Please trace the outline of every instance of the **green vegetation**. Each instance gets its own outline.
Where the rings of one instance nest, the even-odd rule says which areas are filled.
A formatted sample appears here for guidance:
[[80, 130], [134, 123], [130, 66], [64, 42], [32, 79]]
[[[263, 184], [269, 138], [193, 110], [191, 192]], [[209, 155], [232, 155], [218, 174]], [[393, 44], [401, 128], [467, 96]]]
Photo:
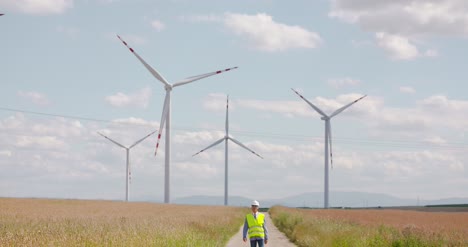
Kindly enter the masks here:
[[406, 226], [401, 229], [394, 227], [382, 225], [376, 226], [359, 224], [349, 220], [339, 219], [328, 217], [318, 217], [307, 214], [307, 212], [312, 210], [300, 209], [294, 209], [274, 206], [269, 210], [270, 214], [275, 225], [293, 242], [301, 247], [317, 246], [346, 247], [379, 247], [383, 246], [400, 247], [427, 247], [450, 246], [468, 246], [468, 239], [459, 233], [441, 234], [429, 231], [425, 231], [413, 226]]
[[449, 207], [464, 208], [468, 207], [468, 204], [441, 204], [439, 205], [427, 205], [424, 207]]
[[176, 246], [225, 246], [228, 241], [238, 230], [248, 209], [235, 207], [208, 206], [167, 205], [147, 203], [132, 203], [100, 201], [57, 200], [21, 199], [0, 199], [0, 246]]
[[269, 211], [269, 208], [265, 208], [261, 207], [259, 208], [259, 212], [264, 212], [265, 213]]

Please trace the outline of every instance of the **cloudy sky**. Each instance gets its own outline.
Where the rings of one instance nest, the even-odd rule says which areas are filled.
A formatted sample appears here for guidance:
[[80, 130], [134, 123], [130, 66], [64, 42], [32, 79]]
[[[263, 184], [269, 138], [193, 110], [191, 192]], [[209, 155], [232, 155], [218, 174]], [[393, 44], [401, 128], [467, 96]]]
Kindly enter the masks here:
[[[191, 156], [223, 136], [224, 130], [226, 94], [230, 97], [230, 134], [265, 158], [262, 160], [234, 144], [229, 145], [229, 195], [260, 199], [285, 197], [307, 192], [323, 192], [324, 170], [324, 123], [318, 114], [290, 89], [295, 89], [328, 114], [363, 95], [368, 96], [332, 119], [333, 167], [330, 171], [330, 190], [383, 193], [404, 198], [434, 199], [452, 197], [468, 197], [468, 102], [466, 80], [466, 55], [468, 51], [468, 3], [464, 0], [321, 0], [312, 1], [246, 0], [233, 1], [203, 0], [194, 2], [189, 0], [154, 1], [146, 0], [0, 0], [0, 86], [0, 196], [102, 199], [125, 199], [125, 150], [98, 135], [98, 130], [127, 147], [159, 127], [165, 93], [163, 84], [154, 78], [117, 38], [117, 33], [153, 67], [172, 83], [188, 77], [236, 66], [237, 69], [175, 88], [172, 92], [172, 136], [171, 199], [194, 195], [224, 196], [224, 148], [221, 144], [197, 156]], [[130, 150], [131, 174], [130, 200], [152, 199], [161, 202], [164, 198], [164, 140], [157, 155], [153, 155], [157, 136], [152, 136]]]

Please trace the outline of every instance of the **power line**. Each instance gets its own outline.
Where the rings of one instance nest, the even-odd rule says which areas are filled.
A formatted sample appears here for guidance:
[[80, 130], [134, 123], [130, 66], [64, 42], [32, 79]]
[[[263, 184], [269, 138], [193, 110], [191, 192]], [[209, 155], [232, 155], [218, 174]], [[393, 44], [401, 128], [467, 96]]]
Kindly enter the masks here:
[[98, 119], [94, 118], [82, 117], [66, 115], [56, 114], [47, 113], [31, 111], [17, 109], [2, 107], [0, 107], [0, 110], [14, 112], [19, 112], [29, 114], [41, 115], [46, 116], [58, 117], [74, 119], [90, 121], [101, 122], [113, 122], [109, 120]]
[[[409, 148], [414, 148], [418, 149], [422, 148], [433, 149], [462, 150], [468, 149], [468, 144], [458, 142], [447, 142], [442, 145], [436, 145], [421, 141], [415, 141], [411, 142], [406, 140], [381, 140], [363, 139], [338, 137], [334, 136], [332, 141], [336, 144], [338, 143], [341, 145], [356, 145], [352, 147], [371, 146], [375, 148], [382, 147]], [[307, 142], [314, 141], [319, 142], [323, 141], [323, 136], [311, 136], [300, 134], [263, 132], [247, 131], [240, 131], [232, 130], [231, 132], [242, 136], [246, 136], [294, 141]], [[57, 114], [25, 110], [4, 107], [0, 107], [0, 110], [12, 112], [19, 112], [21, 113], [39, 115], [49, 117], [56, 117], [106, 123], [129, 125], [148, 126], [154, 127], [154, 124], [146, 123], [142, 123], [118, 122], [114, 120], [110, 120], [87, 117]], [[213, 129], [175, 126], [174, 130], [179, 131], [221, 131], [223, 130]], [[37, 135], [14, 134], [10, 132], [9, 134], [3, 133], [5, 135], [37, 137]]]

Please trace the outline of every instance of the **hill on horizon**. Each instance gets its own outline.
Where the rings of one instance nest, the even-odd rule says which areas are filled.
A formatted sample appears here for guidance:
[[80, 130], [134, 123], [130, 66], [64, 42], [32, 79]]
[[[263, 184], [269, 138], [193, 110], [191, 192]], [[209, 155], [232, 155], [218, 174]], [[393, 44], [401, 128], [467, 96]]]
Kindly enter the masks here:
[[[468, 198], [444, 198], [433, 200], [424, 200], [401, 198], [381, 193], [354, 192], [338, 191], [334, 191], [330, 193], [330, 207], [353, 207], [357, 208], [364, 207], [380, 207], [417, 206], [449, 204], [468, 204]], [[323, 208], [323, 192], [310, 192], [277, 199], [258, 199], [262, 207], [270, 207], [275, 205], [279, 205], [291, 207], [300, 207]], [[196, 195], [194, 196], [182, 197], [174, 199], [171, 203], [180, 204], [207, 205], [224, 205], [224, 196], [212, 196]], [[254, 198], [250, 198], [239, 196], [230, 196], [228, 202], [229, 206], [249, 206], [251, 202]]]

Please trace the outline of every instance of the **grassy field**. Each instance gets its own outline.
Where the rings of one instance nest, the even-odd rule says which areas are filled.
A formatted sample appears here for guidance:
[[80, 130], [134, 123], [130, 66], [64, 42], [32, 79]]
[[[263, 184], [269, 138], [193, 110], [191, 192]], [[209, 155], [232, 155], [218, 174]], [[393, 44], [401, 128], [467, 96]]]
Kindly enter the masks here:
[[225, 246], [228, 241], [239, 229], [248, 210], [247, 208], [216, 206], [202, 206], [172, 205], [148, 203], [131, 203], [107, 201], [24, 199], [0, 198], [0, 246], [184, 246]]
[[282, 231], [295, 243], [299, 246], [335, 246], [339, 247], [396, 246], [426, 247], [435, 246], [468, 246], [468, 212], [422, 212], [403, 210], [340, 210], [336, 209], [326, 210], [297, 209], [282, 207], [273, 207], [269, 211], [275, 225]]

